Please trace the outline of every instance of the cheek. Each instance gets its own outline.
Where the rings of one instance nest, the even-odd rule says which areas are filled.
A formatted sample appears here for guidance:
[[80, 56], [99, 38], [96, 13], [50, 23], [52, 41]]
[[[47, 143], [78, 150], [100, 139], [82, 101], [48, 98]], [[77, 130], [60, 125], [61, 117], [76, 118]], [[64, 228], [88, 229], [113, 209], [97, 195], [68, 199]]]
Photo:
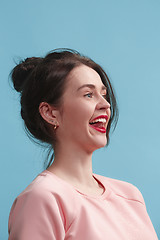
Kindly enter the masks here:
[[86, 122], [90, 122], [89, 121], [92, 116], [94, 112], [94, 110], [93, 106], [90, 105], [83, 102], [77, 101], [76, 102], [68, 104], [65, 105], [65, 109], [63, 121], [72, 123], [75, 127], [78, 123], [79, 127], [80, 125], [84, 125]]

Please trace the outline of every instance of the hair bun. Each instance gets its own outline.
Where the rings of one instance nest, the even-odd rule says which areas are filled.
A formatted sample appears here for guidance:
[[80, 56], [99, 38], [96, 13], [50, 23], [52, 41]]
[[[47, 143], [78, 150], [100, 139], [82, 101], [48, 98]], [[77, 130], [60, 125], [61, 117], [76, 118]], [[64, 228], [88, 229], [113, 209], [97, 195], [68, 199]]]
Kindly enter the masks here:
[[27, 58], [23, 61], [22, 61], [12, 70], [11, 75], [14, 87], [16, 91], [21, 92], [23, 89], [24, 84], [26, 81], [28, 77], [31, 72], [42, 60], [42, 58], [33, 57], [31, 58]]

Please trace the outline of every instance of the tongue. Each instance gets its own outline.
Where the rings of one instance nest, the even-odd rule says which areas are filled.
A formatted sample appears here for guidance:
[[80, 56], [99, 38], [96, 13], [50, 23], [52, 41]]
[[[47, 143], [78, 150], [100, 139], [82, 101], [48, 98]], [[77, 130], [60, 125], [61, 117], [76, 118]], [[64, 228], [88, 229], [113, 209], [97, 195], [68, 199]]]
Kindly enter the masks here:
[[99, 128], [105, 127], [103, 125], [103, 123], [99, 122], [98, 122], [95, 123], [91, 125]]

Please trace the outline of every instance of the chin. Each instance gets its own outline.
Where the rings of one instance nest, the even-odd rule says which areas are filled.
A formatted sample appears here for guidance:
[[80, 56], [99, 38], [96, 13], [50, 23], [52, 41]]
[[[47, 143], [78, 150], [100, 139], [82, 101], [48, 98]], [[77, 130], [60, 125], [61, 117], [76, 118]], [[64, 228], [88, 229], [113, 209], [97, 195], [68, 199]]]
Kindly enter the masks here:
[[107, 143], [107, 141], [103, 142], [102, 142], [98, 144], [97, 145], [97, 149], [105, 147]]
[[107, 143], [107, 139], [105, 136], [105, 139], [100, 138], [102, 139], [96, 139], [96, 142], [95, 139], [93, 143], [92, 141], [92, 147], [93, 151], [94, 151], [101, 148], [105, 147]]

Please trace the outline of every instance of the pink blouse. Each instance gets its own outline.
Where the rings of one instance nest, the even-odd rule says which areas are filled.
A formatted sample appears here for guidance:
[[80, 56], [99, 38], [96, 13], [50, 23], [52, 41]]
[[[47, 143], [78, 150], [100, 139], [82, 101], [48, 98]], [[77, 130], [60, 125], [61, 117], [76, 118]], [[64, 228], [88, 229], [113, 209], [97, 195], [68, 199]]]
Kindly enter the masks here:
[[14, 202], [10, 213], [9, 222], [9, 240], [91, 240], [156, 240], [158, 239], [152, 224], [146, 210], [145, 204], [142, 196], [138, 189], [129, 183], [105, 177], [95, 174], [93, 176], [105, 189], [104, 193], [100, 196], [94, 197], [86, 195], [82, 193], [71, 185], [55, 175], [46, 170], [38, 175], [28, 187], [18, 196]]

